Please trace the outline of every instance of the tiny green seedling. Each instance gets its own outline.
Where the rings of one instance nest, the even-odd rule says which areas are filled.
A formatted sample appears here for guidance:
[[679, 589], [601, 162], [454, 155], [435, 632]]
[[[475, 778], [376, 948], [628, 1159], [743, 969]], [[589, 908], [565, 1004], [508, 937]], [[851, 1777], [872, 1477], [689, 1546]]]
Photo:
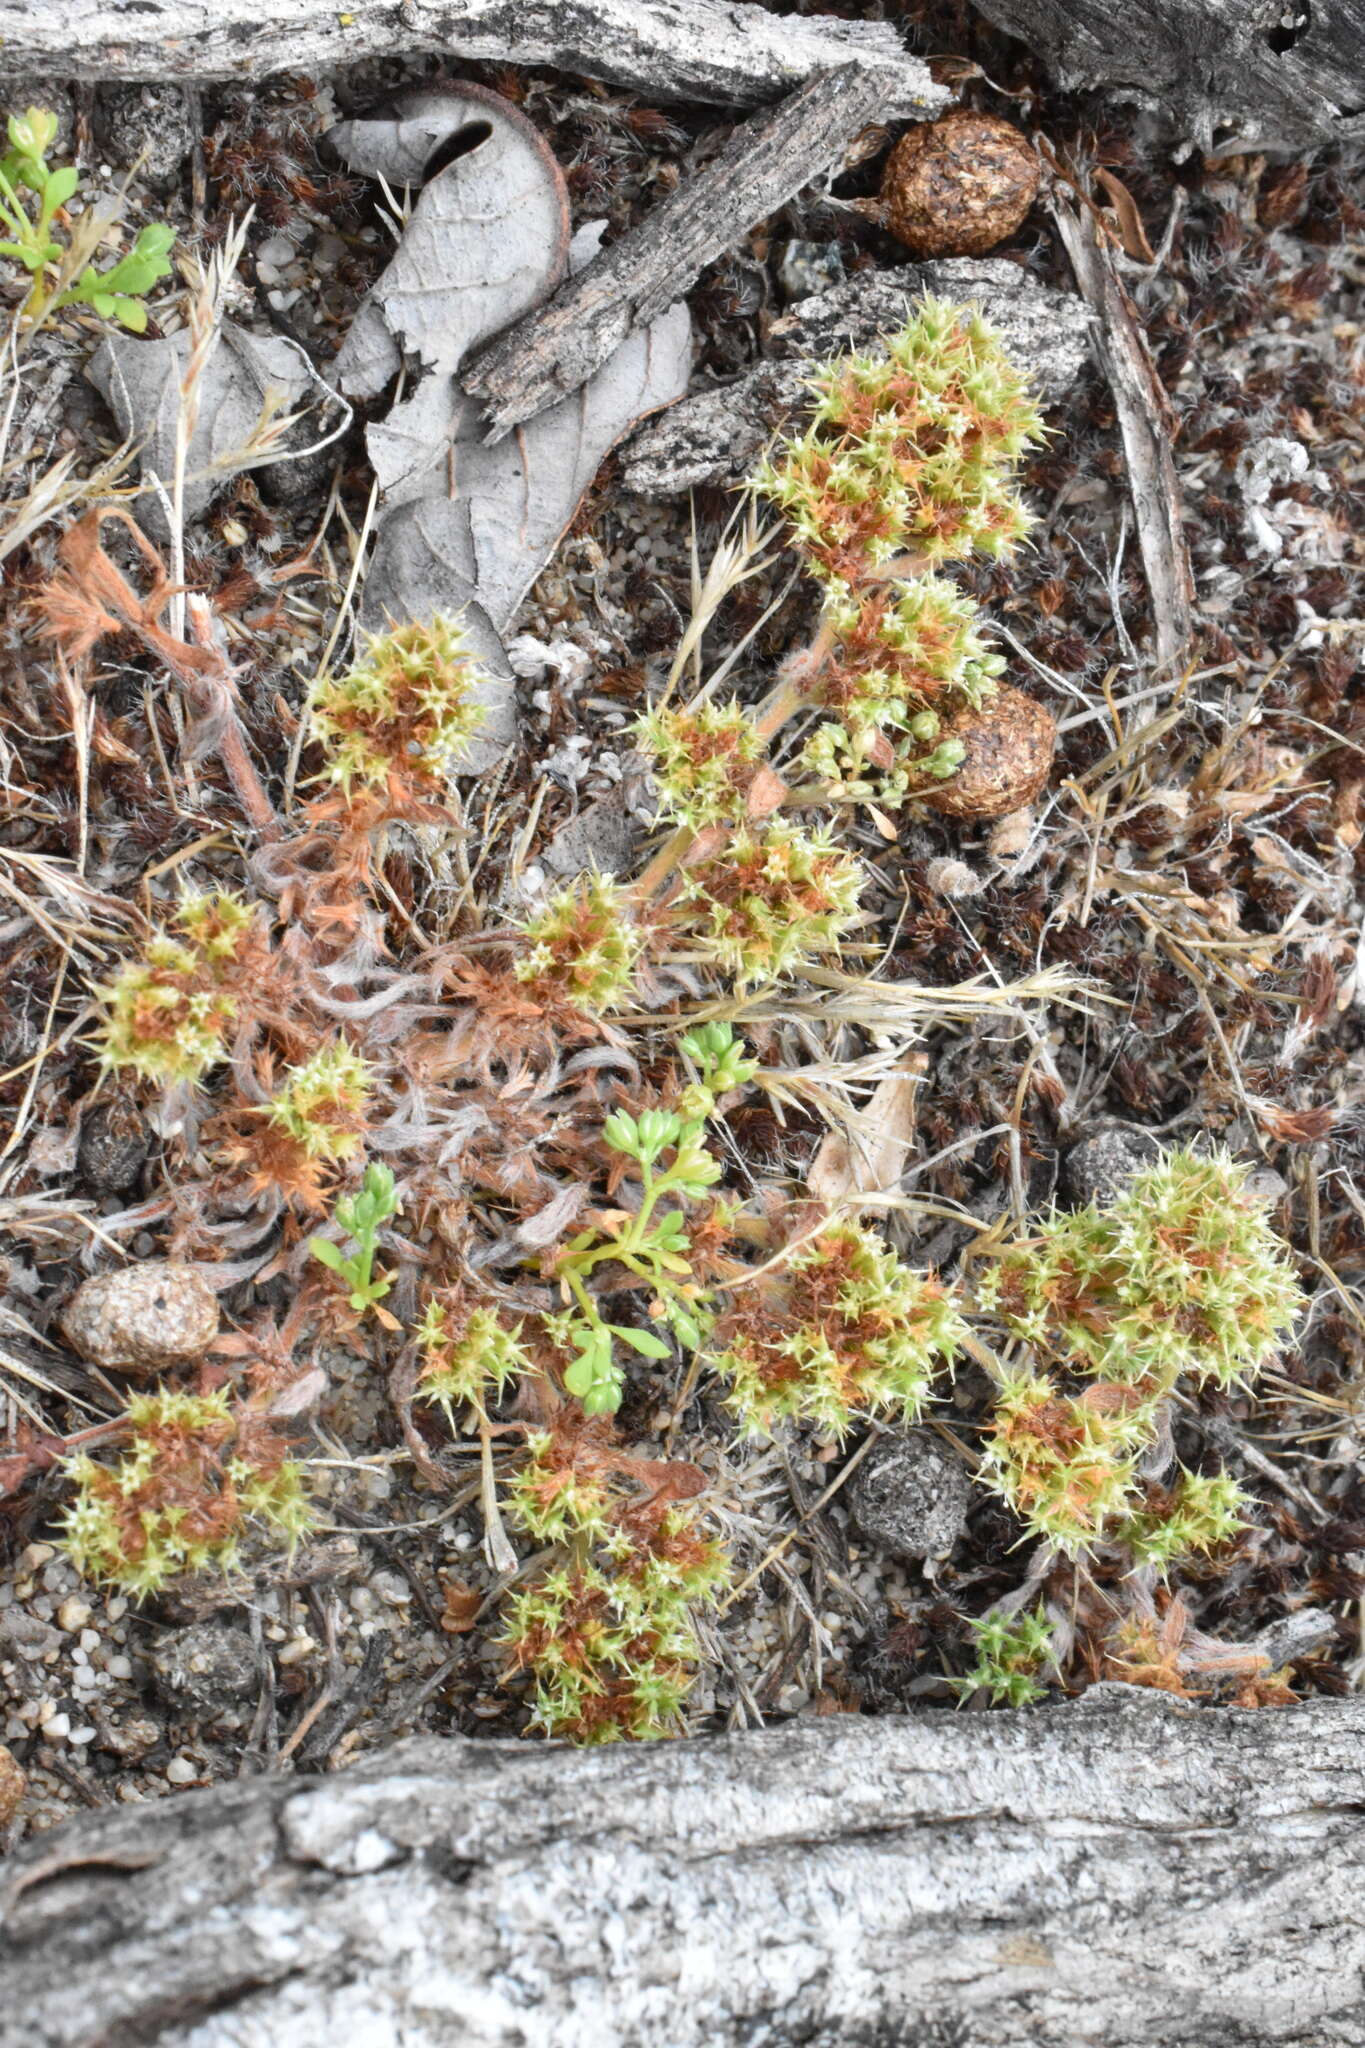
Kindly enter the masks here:
[[950, 1681], [961, 1703], [983, 1688], [988, 1692], [992, 1703], [1019, 1708], [1033, 1704], [1046, 1696], [1046, 1685], [1037, 1681], [1046, 1673], [1056, 1674], [1053, 1632], [1041, 1600], [1032, 1612], [1007, 1616], [991, 1613], [970, 1622], [977, 1654], [976, 1666], [962, 1678]]
[[348, 1283], [350, 1307], [359, 1313], [378, 1305], [394, 1284], [392, 1274], [374, 1275], [373, 1267], [380, 1228], [400, 1211], [392, 1170], [383, 1164], [368, 1165], [359, 1193], [338, 1202], [334, 1214], [335, 1221], [357, 1242], [358, 1251], [347, 1257], [334, 1242], [314, 1235], [308, 1246], [313, 1256]]
[[0, 253], [21, 264], [32, 280], [20, 317], [30, 333], [56, 312], [73, 305], [86, 304], [101, 318], [112, 318], [133, 332], [144, 332], [149, 318], [144, 298], [158, 280], [170, 274], [174, 230], [165, 224], [151, 224], [140, 230], [133, 247], [105, 271], [93, 268], [100, 242], [111, 223], [107, 208], [90, 207], [71, 220], [62, 212], [77, 192], [80, 174], [75, 166], [50, 167], [45, 159], [57, 132], [57, 115], [32, 106], [23, 114], [8, 118], [9, 149], [0, 162]]
[[[602, 1133], [611, 1148], [638, 1163], [643, 1197], [638, 1212], [611, 1211], [599, 1227], [582, 1232], [568, 1244], [556, 1272], [573, 1305], [564, 1315], [549, 1319], [552, 1335], [576, 1354], [564, 1374], [564, 1384], [590, 1414], [612, 1414], [620, 1407], [625, 1379], [613, 1353], [617, 1340], [646, 1359], [665, 1359], [671, 1349], [658, 1330], [605, 1322], [586, 1286], [587, 1276], [603, 1261], [621, 1265], [652, 1288], [650, 1319], [692, 1350], [700, 1345], [710, 1318], [692, 1275], [685, 1215], [680, 1207], [656, 1214], [660, 1201], [670, 1195], [683, 1202], [702, 1198], [721, 1176], [721, 1166], [703, 1144], [706, 1120], [715, 1112], [719, 1096], [749, 1081], [757, 1068], [727, 1024], [710, 1023], [690, 1032], [680, 1043], [700, 1071], [677, 1111], [647, 1110], [637, 1118], [620, 1111], [606, 1120]], [[671, 1150], [674, 1158], [665, 1169], [656, 1171], [663, 1155]]]

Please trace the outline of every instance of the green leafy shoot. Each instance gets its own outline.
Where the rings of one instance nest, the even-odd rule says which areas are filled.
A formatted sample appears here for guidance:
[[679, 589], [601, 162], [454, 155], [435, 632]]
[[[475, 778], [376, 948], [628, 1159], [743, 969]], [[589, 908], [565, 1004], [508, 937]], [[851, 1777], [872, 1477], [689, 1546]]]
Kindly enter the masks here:
[[[625, 1377], [615, 1355], [618, 1343], [645, 1359], [662, 1360], [671, 1354], [662, 1330], [692, 1350], [699, 1347], [710, 1321], [703, 1288], [694, 1280], [684, 1208], [659, 1206], [669, 1200], [681, 1204], [702, 1199], [720, 1177], [722, 1167], [704, 1145], [705, 1126], [721, 1095], [749, 1081], [756, 1069], [729, 1025], [711, 1022], [685, 1035], [680, 1046], [700, 1072], [676, 1110], [646, 1110], [637, 1118], [624, 1111], [608, 1117], [602, 1132], [609, 1147], [637, 1163], [642, 1199], [636, 1212], [616, 1211], [569, 1242], [555, 1270], [571, 1305], [565, 1314], [548, 1319], [552, 1337], [575, 1355], [563, 1374], [566, 1390], [580, 1400], [588, 1414], [614, 1414], [621, 1403]], [[651, 1287], [650, 1328], [606, 1322], [586, 1284], [596, 1267], [608, 1262], [621, 1266]]]
[[394, 1283], [392, 1274], [374, 1275], [374, 1261], [381, 1227], [400, 1212], [392, 1169], [373, 1162], [367, 1167], [359, 1193], [336, 1203], [334, 1221], [355, 1240], [358, 1249], [348, 1257], [334, 1242], [314, 1235], [309, 1245], [312, 1256], [347, 1283], [351, 1308], [359, 1313], [380, 1303]]
[[132, 247], [105, 270], [95, 269], [97, 251], [111, 220], [107, 210], [92, 206], [72, 219], [63, 212], [78, 191], [79, 173], [75, 166], [51, 167], [45, 159], [57, 132], [56, 115], [33, 107], [8, 119], [9, 150], [0, 161], [0, 253], [20, 264], [32, 279], [20, 316], [30, 335], [52, 315], [72, 305], [88, 305], [100, 318], [112, 318], [133, 332], [145, 332], [149, 317], [144, 300], [158, 280], [170, 274], [174, 229], [162, 223], [142, 227]]

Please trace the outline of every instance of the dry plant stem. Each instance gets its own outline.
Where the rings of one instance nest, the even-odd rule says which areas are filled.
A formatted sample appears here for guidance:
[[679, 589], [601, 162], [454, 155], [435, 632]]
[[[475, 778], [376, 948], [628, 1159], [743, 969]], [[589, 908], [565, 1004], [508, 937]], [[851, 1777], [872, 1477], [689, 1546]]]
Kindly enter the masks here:
[[1140, 550], [1152, 602], [1157, 660], [1174, 669], [1185, 653], [1192, 630], [1193, 579], [1183, 524], [1183, 500], [1172, 453], [1173, 416], [1168, 398], [1155, 373], [1136, 315], [1090, 209], [1074, 210], [1064, 198], [1055, 197], [1050, 208], [1083, 296], [1097, 316], [1095, 345], [1114, 399], [1123, 442]]
[[[234, 701], [236, 693], [224, 658], [222, 679], [181, 678], [187, 694], [195, 703], [199, 715], [212, 720], [216, 726], [215, 750], [248, 822], [263, 839], [277, 837], [282, 825], [252, 763]], [[213, 644], [211, 620], [205, 599], [191, 596], [188, 604], [191, 629], [198, 644], [211, 652], [219, 652]]]

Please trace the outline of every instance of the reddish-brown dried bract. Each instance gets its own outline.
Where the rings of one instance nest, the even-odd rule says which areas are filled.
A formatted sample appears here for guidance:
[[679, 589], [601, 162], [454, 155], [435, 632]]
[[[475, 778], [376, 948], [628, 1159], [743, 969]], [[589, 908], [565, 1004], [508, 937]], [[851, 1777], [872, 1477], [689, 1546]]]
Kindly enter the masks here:
[[216, 1297], [191, 1266], [149, 1261], [90, 1279], [81, 1285], [61, 1313], [61, 1330], [76, 1351], [95, 1365], [139, 1374], [199, 1357], [219, 1332], [219, 1309]]
[[1022, 225], [1036, 195], [1039, 181], [1039, 162], [1023, 135], [1006, 121], [991, 115], [960, 108], [937, 121], [912, 127], [895, 146], [885, 166], [881, 190], [884, 225], [914, 254], [925, 257], [984, 254]]

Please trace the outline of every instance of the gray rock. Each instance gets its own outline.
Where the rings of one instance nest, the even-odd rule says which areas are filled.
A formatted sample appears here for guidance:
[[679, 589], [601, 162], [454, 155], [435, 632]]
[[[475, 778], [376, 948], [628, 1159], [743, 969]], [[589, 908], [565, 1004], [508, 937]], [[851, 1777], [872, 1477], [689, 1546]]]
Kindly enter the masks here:
[[197, 135], [189, 97], [181, 87], [167, 83], [145, 83], [101, 88], [97, 103], [94, 126], [97, 138], [110, 163], [120, 170], [129, 170], [141, 159], [137, 176], [150, 187], [165, 190], [177, 185]]
[[777, 267], [778, 282], [785, 302], [797, 301], [827, 291], [843, 282], [845, 275], [842, 253], [837, 242], [818, 242], [806, 240], [792, 240], [781, 247]]
[[155, 1648], [149, 1659], [153, 1681], [160, 1696], [170, 1707], [191, 1718], [211, 1718], [220, 1724], [239, 1725], [246, 1719], [260, 1682], [256, 1654], [251, 1638], [243, 1631], [213, 1620], [171, 1631]]
[[969, 1480], [961, 1461], [929, 1431], [916, 1431], [904, 1436], [889, 1436], [880, 1441], [861, 1463], [850, 1485], [850, 1514], [860, 1533], [873, 1546], [909, 1560], [946, 1556], [963, 1532], [969, 1503]]
[[1067, 1150], [1062, 1175], [1063, 1192], [1077, 1208], [1093, 1202], [1104, 1208], [1120, 1196], [1139, 1172], [1154, 1163], [1163, 1149], [1155, 1133], [1136, 1125], [1115, 1122], [1099, 1129]]

